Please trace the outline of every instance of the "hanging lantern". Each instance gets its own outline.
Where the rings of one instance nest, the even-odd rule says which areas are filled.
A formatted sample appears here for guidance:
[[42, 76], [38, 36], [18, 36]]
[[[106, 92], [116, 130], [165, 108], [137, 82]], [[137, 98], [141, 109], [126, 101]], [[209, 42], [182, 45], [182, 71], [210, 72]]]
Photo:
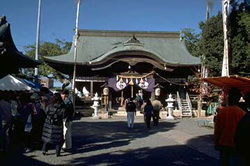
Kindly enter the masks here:
[[161, 92], [160, 88], [156, 88], [155, 91], [155, 96], [158, 96], [156, 97], [160, 96], [160, 90]]
[[122, 78], [120, 78], [119, 82], [123, 83], [124, 82]]
[[117, 82], [119, 80], [119, 76], [117, 74], [116, 78]]
[[147, 81], [147, 78], [145, 76], [145, 81]]
[[107, 96], [109, 93], [109, 88], [107, 87], [106, 86], [103, 90], [103, 95]]
[[126, 83], [128, 83], [128, 78], [126, 78]]

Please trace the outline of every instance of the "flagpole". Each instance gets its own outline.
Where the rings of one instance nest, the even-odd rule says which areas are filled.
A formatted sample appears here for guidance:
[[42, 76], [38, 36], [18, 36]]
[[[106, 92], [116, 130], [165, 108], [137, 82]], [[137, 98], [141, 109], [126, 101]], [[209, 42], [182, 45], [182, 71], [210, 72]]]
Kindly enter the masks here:
[[[36, 43], [35, 56], [35, 60], [39, 60], [39, 53], [40, 37], [40, 31], [41, 15], [41, 1], [43, 0], [39, 0], [38, 5], [38, 11], [37, 22], [37, 26], [36, 39]], [[35, 68], [35, 72], [34, 74], [36, 78], [36, 82], [38, 82], [38, 72], [39, 72], [37, 67]]]
[[222, 0], [222, 4], [223, 24], [224, 40], [224, 52], [222, 68], [222, 76], [229, 76], [229, 60], [228, 43], [228, 28], [227, 30], [228, 19], [229, 7], [230, 1], [228, 0]]
[[77, 52], [77, 46], [78, 34], [79, 36], [78, 32], [79, 18], [79, 17], [80, 1], [82, 0], [77, 0], [77, 6], [76, 21], [75, 29], [74, 44], [74, 66], [73, 73], [72, 88], [73, 101], [74, 111], [75, 109], [75, 84], [76, 72], [76, 68]]

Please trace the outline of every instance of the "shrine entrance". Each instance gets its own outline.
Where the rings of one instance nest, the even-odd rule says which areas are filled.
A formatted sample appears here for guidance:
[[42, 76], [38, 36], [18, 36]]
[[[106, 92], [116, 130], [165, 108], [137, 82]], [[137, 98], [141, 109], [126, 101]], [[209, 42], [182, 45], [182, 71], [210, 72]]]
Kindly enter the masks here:
[[123, 73], [112, 78], [109, 78], [108, 85], [110, 88], [112, 92], [112, 104], [115, 108], [124, 107], [126, 103], [125, 102], [126, 99], [131, 98], [136, 99], [136, 97], [141, 99], [146, 100], [151, 98], [151, 94], [154, 90], [155, 84], [155, 80], [153, 77], [154, 72], [152, 72], [145, 74], [139, 74], [135, 72], [126, 72], [128, 73]]

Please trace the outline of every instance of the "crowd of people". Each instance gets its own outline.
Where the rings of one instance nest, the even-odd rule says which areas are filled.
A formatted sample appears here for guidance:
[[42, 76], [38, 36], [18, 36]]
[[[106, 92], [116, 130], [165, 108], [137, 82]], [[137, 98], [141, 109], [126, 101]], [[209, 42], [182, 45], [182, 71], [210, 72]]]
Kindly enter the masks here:
[[2, 91], [0, 95], [0, 153], [5, 153], [22, 149], [25, 153], [31, 151], [34, 149], [42, 149], [42, 153], [46, 156], [47, 149], [47, 145], [51, 144], [55, 145], [56, 149], [56, 155], [59, 156], [62, 146], [65, 150], [69, 150], [71, 147], [71, 126], [73, 115], [73, 105], [69, 97], [69, 91], [65, 89], [62, 93], [51, 93], [48, 88], [43, 87], [40, 92], [36, 92], [32, 93], [26, 92]]

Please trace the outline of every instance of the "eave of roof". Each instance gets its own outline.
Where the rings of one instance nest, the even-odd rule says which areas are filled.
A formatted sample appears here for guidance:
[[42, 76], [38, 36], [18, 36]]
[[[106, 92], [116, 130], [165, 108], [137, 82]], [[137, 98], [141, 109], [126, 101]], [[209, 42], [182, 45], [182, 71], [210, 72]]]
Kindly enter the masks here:
[[[184, 42], [180, 40], [180, 33], [176, 32], [153, 32], [119, 31], [103, 31], [85, 30], [81, 30], [79, 33], [80, 35], [78, 39], [77, 54], [77, 58], [76, 63], [82, 65], [90, 65], [90, 62], [98, 62], [116, 53], [124, 51], [142, 51], [150, 53], [161, 60], [165, 64], [176, 66], [183, 66], [200, 65], [200, 58], [192, 56], [190, 54], [187, 50]], [[68, 54], [52, 57], [46, 57], [44, 58], [46, 62], [52, 62], [56, 63], [69, 64], [74, 63], [73, 54], [73, 46]], [[143, 47], [135, 46], [125, 46], [124, 43], [130, 39], [134, 35], [143, 45]]]
[[[8, 65], [12, 65], [12, 66], [12, 67], [23, 68], [36, 67], [36, 66], [41, 64], [41, 62], [35, 60], [30, 57], [26, 56], [22, 53], [18, 51], [13, 41], [10, 29], [10, 24], [6, 21], [6, 17], [0, 17], [0, 44], [1, 64]], [[14, 67], [13, 65], [17, 65], [15, 66]]]

